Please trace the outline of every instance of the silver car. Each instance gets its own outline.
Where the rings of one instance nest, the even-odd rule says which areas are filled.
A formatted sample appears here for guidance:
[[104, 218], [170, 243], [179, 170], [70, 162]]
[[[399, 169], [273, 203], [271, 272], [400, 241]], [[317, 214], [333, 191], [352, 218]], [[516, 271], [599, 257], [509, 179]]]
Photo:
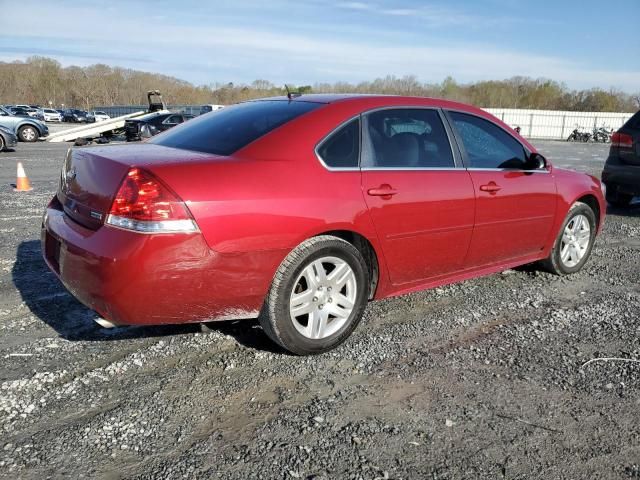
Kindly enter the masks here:
[[7, 110], [3, 107], [0, 107], [0, 126], [3, 126], [13, 131], [17, 136], [20, 141], [27, 142], [36, 142], [39, 138], [46, 137], [49, 133], [48, 127], [43, 122], [31, 117], [22, 117], [14, 116]]

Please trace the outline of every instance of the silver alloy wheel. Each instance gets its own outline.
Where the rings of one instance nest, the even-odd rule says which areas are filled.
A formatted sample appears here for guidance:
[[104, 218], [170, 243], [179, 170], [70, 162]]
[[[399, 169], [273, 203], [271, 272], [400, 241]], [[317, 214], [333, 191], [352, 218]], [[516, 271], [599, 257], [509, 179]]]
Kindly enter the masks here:
[[563, 264], [567, 267], [571, 268], [576, 266], [582, 259], [585, 255], [589, 246], [591, 235], [591, 229], [589, 221], [585, 215], [579, 214], [572, 218], [565, 227], [561, 241], [560, 258]]
[[347, 262], [339, 258], [331, 256], [320, 258], [306, 265], [294, 283], [290, 299], [289, 311], [291, 319], [297, 331], [305, 337], [313, 339], [321, 339], [331, 336], [343, 327], [349, 318], [355, 306], [357, 291], [357, 281], [354, 272]]
[[24, 141], [30, 142], [35, 140], [37, 135], [35, 129], [32, 127], [24, 127], [22, 131], [22, 136]]

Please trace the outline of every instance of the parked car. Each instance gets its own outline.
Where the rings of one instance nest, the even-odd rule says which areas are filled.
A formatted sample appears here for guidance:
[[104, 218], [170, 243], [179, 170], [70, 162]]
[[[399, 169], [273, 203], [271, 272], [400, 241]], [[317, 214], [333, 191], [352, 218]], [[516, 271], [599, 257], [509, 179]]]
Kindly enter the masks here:
[[14, 131], [10, 128], [0, 125], [0, 153], [8, 148], [16, 147], [17, 143], [17, 137]]
[[429, 288], [535, 262], [560, 275], [578, 272], [587, 260], [606, 213], [599, 180], [586, 174], [553, 167], [534, 147], [498, 119], [478, 108], [445, 100], [392, 96], [305, 95], [246, 102], [190, 121], [139, 144], [71, 150], [66, 156], [59, 190], [45, 211], [42, 236], [43, 255], [50, 268], [79, 300], [99, 313], [103, 325], [180, 323], [258, 317], [266, 333], [277, 343], [296, 354], [320, 353], [335, 347], [348, 337], [362, 317], [367, 301]]
[[47, 136], [49, 132], [48, 127], [42, 122], [34, 118], [28, 116], [24, 117], [12, 115], [9, 111], [1, 107], [0, 108], [0, 125], [12, 129], [20, 141], [27, 142], [36, 142], [39, 138]]
[[62, 115], [56, 110], [49, 108], [44, 108], [40, 110], [40, 111], [44, 121], [51, 122], [61, 122], [62, 120]]
[[20, 117], [31, 117], [27, 108], [25, 108], [18, 106], [16, 106], [9, 109], [9, 113], [12, 115]]
[[88, 120], [90, 123], [102, 121], [109, 120], [111, 117], [104, 112], [100, 111], [92, 111], [88, 113]]
[[126, 120], [124, 125], [126, 141], [136, 141], [142, 138], [147, 138], [156, 135], [161, 132], [167, 130], [192, 118], [193, 115], [178, 113], [170, 113], [154, 112], [143, 116]]
[[611, 135], [611, 144], [602, 174], [602, 181], [606, 186], [606, 199], [611, 205], [623, 207], [630, 204], [634, 196], [640, 195], [640, 110], [617, 131]]
[[82, 123], [88, 123], [88, 114], [86, 111], [75, 109], [68, 109], [64, 111], [63, 118], [63, 122]]
[[199, 113], [200, 115], [214, 111], [224, 108], [224, 105], [210, 104], [206, 104], [208, 105], [203, 105], [200, 107], [200, 111]]

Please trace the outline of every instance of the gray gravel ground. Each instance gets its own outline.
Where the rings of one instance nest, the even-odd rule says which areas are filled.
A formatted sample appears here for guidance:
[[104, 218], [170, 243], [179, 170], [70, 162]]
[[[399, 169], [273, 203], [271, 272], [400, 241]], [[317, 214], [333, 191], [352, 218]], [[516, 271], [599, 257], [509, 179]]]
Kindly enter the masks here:
[[[0, 155], [0, 478], [91, 478], [356, 479], [428, 479], [483, 478], [603, 479], [640, 477], [640, 363], [630, 361], [584, 362], [601, 356], [640, 360], [640, 204], [625, 210], [610, 210], [604, 230], [584, 271], [564, 279], [527, 268], [371, 304], [364, 320], [348, 343], [330, 354], [308, 358], [292, 357], [273, 346], [254, 321], [218, 323], [205, 333], [195, 326], [102, 329], [92, 322], [93, 314], [72, 298], [46, 269], [39, 252], [40, 213], [56, 188], [59, 169], [67, 144], [20, 144], [16, 151]], [[559, 165], [599, 174], [608, 148], [602, 145], [537, 142], [539, 149]], [[16, 160], [22, 160], [35, 188], [32, 193], [12, 193]]]

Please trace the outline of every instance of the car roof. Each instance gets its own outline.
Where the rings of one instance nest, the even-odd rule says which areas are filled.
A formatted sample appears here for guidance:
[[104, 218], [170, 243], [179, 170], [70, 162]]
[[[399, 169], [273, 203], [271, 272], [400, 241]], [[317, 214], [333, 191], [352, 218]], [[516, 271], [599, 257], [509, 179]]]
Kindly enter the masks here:
[[[292, 94], [291, 98], [284, 96], [278, 96], [256, 99], [250, 101], [275, 101], [308, 102], [330, 104], [353, 102], [358, 102], [364, 105], [374, 103], [378, 106], [382, 105], [395, 106], [405, 106], [409, 105], [439, 107], [453, 109], [457, 109], [472, 112], [479, 112], [482, 110], [472, 105], [434, 97], [407, 96], [397, 95], [369, 94], [343, 93], [341, 94]], [[487, 113], [482, 111], [483, 115]]]
[[[406, 108], [415, 107], [423, 107], [440, 108], [468, 113], [476, 115], [498, 124], [508, 131], [513, 130], [508, 125], [491, 114], [473, 105], [432, 97], [403, 96], [397, 95], [365, 94], [293, 94], [291, 98], [284, 96], [271, 97], [253, 100], [251, 101], [274, 101], [309, 102], [327, 104], [344, 104], [348, 103], [359, 109], [365, 110], [392, 107]], [[519, 141], [525, 145], [532, 153], [537, 151], [526, 139], [519, 136]]]

